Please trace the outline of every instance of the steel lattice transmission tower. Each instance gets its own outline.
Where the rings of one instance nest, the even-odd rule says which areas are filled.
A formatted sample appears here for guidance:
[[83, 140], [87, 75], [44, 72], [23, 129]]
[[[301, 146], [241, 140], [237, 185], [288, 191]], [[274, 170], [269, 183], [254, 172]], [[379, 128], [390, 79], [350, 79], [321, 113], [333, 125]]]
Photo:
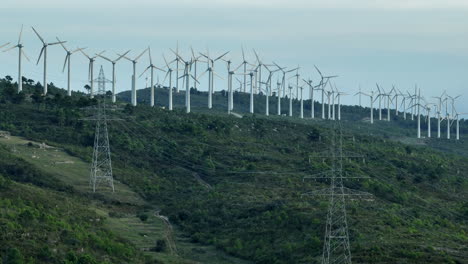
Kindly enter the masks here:
[[317, 174], [316, 176], [304, 177], [310, 179], [328, 179], [330, 182], [330, 187], [325, 189], [309, 192], [304, 195], [325, 196], [329, 197], [329, 202], [326, 223], [324, 242], [321, 264], [352, 264], [347, 218], [346, 205], [346, 198], [371, 200], [373, 196], [368, 193], [350, 189], [344, 186], [344, 180], [348, 179], [369, 178], [357, 176], [345, 176], [343, 169], [343, 158], [362, 157], [362, 156], [350, 153], [343, 154], [342, 131], [340, 122], [338, 120], [339, 132], [339, 144], [336, 144], [337, 138], [336, 127], [332, 128], [333, 131], [331, 141], [330, 154], [327, 156], [321, 156], [320, 158], [326, 157], [332, 159], [330, 169], [328, 172]]
[[106, 96], [105, 83], [110, 81], [105, 78], [102, 66], [101, 67], [98, 78], [96, 80], [98, 84], [98, 91], [97, 95], [98, 101], [98, 105], [96, 109], [96, 114], [94, 118], [96, 122], [94, 145], [90, 177], [90, 185], [92, 189], [94, 193], [98, 186], [102, 183], [108, 184], [114, 193], [114, 188], [110, 150], [108, 133], [107, 122], [105, 98]]

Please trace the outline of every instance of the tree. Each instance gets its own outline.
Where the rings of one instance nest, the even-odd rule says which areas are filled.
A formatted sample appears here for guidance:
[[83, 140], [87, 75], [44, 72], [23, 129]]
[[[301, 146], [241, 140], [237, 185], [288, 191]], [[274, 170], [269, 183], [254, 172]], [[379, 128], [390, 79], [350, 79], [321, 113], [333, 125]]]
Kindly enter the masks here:
[[7, 254], [5, 260], [7, 261], [4, 263], [13, 264], [20, 264], [24, 263], [23, 257], [20, 251], [16, 248], [10, 248], [9, 250], [8, 248]]
[[14, 79], [9, 75], [6, 75], [5, 78], [9, 84], [10, 83], [12, 83], [10, 82]]
[[87, 83], [84, 87], [88, 94], [90, 93], [91, 89], [91, 88]]

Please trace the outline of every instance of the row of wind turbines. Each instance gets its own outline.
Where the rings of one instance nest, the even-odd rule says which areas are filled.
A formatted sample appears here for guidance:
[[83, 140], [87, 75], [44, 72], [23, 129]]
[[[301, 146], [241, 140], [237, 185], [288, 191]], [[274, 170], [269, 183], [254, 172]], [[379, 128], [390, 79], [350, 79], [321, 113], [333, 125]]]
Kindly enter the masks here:
[[[155, 70], [165, 73], [164, 80], [156, 85], [169, 87], [168, 109], [173, 111], [173, 85], [175, 85], [175, 92], [179, 93], [180, 88], [185, 89], [185, 108], [187, 113], [191, 112], [190, 88], [197, 89], [202, 77], [207, 74], [208, 97], [207, 102], [209, 110], [213, 105], [214, 83], [214, 78], [224, 79], [215, 69], [215, 64], [225, 63], [227, 70], [227, 79], [228, 115], [234, 110], [233, 92], [250, 93], [249, 112], [254, 114], [254, 95], [259, 94], [265, 95], [265, 115], [270, 115], [270, 98], [276, 96], [277, 102], [277, 115], [282, 115], [281, 110], [282, 99], [288, 99], [289, 103], [288, 116], [293, 116], [293, 97], [300, 102], [300, 118], [304, 118], [304, 89], [308, 90], [311, 103], [310, 110], [310, 118], [316, 118], [315, 109], [315, 92], [320, 92], [321, 102], [321, 119], [341, 120], [341, 96], [348, 95], [339, 90], [331, 80], [338, 75], [323, 75], [319, 68], [314, 66], [320, 77], [320, 81], [315, 85], [311, 79], [303, 79], [299, 73], [300, 67], [288, 69], [275, 63], [265, 64], [254, 49], [255, 60], [251, 62], [247, 60], [244, 49], [242, 47], [242, 62], [238, 65], [233, 67], [233, 61], [227, 57], [230, 51], [214, 56], [210, 55], [209, 50], [204, 53], [194, 51], [191, 47], [189, 56], [184, 58], [180, 53], [178, 43], [175, 50], [170, 49], [171, 56], [168, 60], [163, 53], [162, 58], [164, 66], [159, 67], [154, 64], [150, 46], [136, 56], [129, 56], [130, 50], [115, 55], [112, 59], [103, 51], [91, 55], [87, 53], [85, 48], [68, 49], [65, 45], [68, 41], [62, 41], [58, 37], [52, 42], [47, 42], [33, 26], [31, 28], [42, 44], [36, 65], [43, 59], [43, 95], [47, 95], [47, 53], [50, 46], [60, 45], [66, 53], [62, 71], [67, 70], [67, 93], [71, 96], [71, 87], [72, 55], [79, 52], [89, 60], [88, 71], [88, 78], [90, 86], [90, 97], [94, 98], [94, 64], [97, 58], [102, 59], [112, 64], [112, 102], [116, 102], [116, 65], [122, 58], [132, 63], [133, 69], [131, 80], [131, 105], [137, 106], [137, 64], [146, 52], [150, 63], [139, 76], [140, 77], [149, 71], [151, 83], [150, 106], [155, 106]], [[441, 124], [445, 121], [447, 129], [447, 138], [450, 139], [451, 126], [456, 122], [456, 139], [460, 139], [459, 124], [460, 117], [467, 114], [457, 112], [455, 106], [455, 100], [461, 96], [450, 97], [445, 91], [440, 97], [434, 97], [438, 102], [432, 103], [420, 95], [420, 89], [415, 88], [413, 95], [409, 92], [403, 93], [394, 86], [388, 92], [382, 87], [377, 84], [377, 89], [367, 93], [360, 90], [354, 95], [359, 97], [359, 105], [362, 106], [361, 96], [367, 96], [370, 100], [370, 123], [374, 124], [374, 104], [378, 101], [378, 110], [379, 120], [383, 120], [382, 111], [387, 108], [386, 120], [390, 122], [392, 108], [397, 116], [401, 113], [406, 121], [408, 114], [413, 121], [416, 115], [418, 126], [417, 138], [421, 138], [421, 117], [426, 112], [425, 118], [428, 125], [427, 137], [431, 137], [431, 114], [434, 113], [437, 120], [437, 138], [441, 138]], [[18, 42], [5, 50], [5, 52], [18, 48], [18, 93], [22, 91], [22, 56], [30, 61], [24, 50], [24, 46], [22, 42], [23, 26], [21, 26]], [[198, 68], [200, 63], [206, 64], [206, 70], [198, 74]], [[272, 84], [272, 79], [277, 74], [276, 89]], [[238, 88], [233, 87], [234, 78], [239, 84]], [[0, 49], [11, 44], [6, 42]], [[182, 79], [182, 86], [178, 85]]]

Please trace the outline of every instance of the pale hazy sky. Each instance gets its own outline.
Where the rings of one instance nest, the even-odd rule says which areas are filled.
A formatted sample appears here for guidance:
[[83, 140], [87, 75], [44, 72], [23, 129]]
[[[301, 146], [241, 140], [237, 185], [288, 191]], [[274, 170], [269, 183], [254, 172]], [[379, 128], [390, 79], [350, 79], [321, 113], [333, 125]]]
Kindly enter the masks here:
[[[172, 56], [169, 51], [179, 41], [182, 54], [188, 57], [190, 44], [197, 50], [205, 51], [208, 46], [212, 55], [229, 50], [235, 65], [240, 64], [241, 44], [248, 52], [248, 58], [253, 61], [252, 47], [256, 49], [266, 63], [273, 61], [290, 68], [300, 65], [302, 77], [320, 80], [313, 68], [314, 63], [325, 73], [340, 75], [335, 84], [344, 91], [354, 95], [360, 84], [363, 90], [374, 89], [376, 81], [388, 89], [393, 83], [402, 90], [412, 89], [417, 83], [426, 97], [435, 96], [447, 90], [449, 94], [458, 95], [468, 91], [468, 0], [452, 0], [276, 0], [202, 0], [198, 1], [180, 0], [165, 1], [143, 0], [98, 1], [94, 0], [69, 1], [57, 0], [3, 0], [0, 9], [0, 45], [8, 41], [16, 42], [21, 24], [25, 25], [24, 40], [25, 50], [33, 62], [25, 65], [23, 75], [41, 81], [42, 64], [35, 65], [41, 45], [29, 26], [33, 26], [50, 42], [54, 41], [56, 36], [68, 41], [68, 48], [88, 47], [88, 52], [94, 53], [106, 48], [108, 56], [115, 57], [115, 53], [130, 49], [132, 58], [150, 44], [156, 65], [162, 66], [161, 53]], [[55, 46], [49, 48], [49, 81], [65, 88], [66, 75], [61, 72], [65, 53], [61, 47]], [[81, 54], [76, 54], [72, 56], [73, 70], [73, 90], [81, 89], [87, 80], [87, 59]], [[131, 72], [131, 62], [122, 61], [117, 64], [118, 92], [130, 88]], [[0, 74], [16, 76], [17, 55], [14, 51], [0, 54]], [[458, 102], [459, 112], [468, 112], [468, 93]], [[98, 59], [96, 66], [96, 76], [100, 64], [104, 65], [108, 78], [110, 78], [110, 63]], [[146, 55], [138, 65], [138, 76], [148, 63]], [[215, 66], [220, 74], [225, 75], [225, 64], [221, 62]], [[226, 81], [216, 80], [216, 86], [220, 89], [225, 87]], [[344, 102], [355, 103], [356, 97], [348, 96]], [[145, 84], [144, 75], [138, 82], [138, 87], [143, 88]], [[206, 85], [206, 80], [201, 79], [203, 89]], [[206, 66], [200, 64], [199, 73]]]

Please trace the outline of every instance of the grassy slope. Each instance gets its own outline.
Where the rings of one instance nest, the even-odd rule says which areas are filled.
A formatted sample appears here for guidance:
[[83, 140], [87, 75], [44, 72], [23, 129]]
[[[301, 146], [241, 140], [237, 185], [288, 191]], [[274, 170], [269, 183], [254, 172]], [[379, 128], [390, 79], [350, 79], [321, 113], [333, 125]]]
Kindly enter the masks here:
[[[75, 191], [88, 198], [88, 203], [87, 207], [105, 220], [104, 228], [111, 230], [119, 237], [124, 238], [146, 254], [163, 263], [243, 263], [216, 250], [212, 247], [199, 245], [187, 242], [179, 231], [170, 232], [169, 228], [161, 219], [154, 216], [153, 211], [145, 213], [150, 217], [143, 222], [136, 214], [138, 210], [150, 211], [142, 199], [125, 185], [117, 181], [114, 182], [117, 192], [112, 193], [109, 188], [101, 188], [96, 196], [90, 193], [88, 178], [89, 164], [78, 158], [71, 156], [64, 151], [54, 147], [39, 148], [39, 143], [13, 136], [6, 138], [0, 138], [0, 144], [12, 150], [12, 154], [51, 176], [55, 177], [60, 182], [66, 185], [72, 186]], [[168, 249], [163, 252], [157, 252], [151, 251], [159, 238], [167, 242], [175, 239], [177, 249], [173, 251]], [[46, 196], [48, 192], [34, 187], [30, 187]], [[136, 263], [136, 259], [134, 259], [132, 263]]]

